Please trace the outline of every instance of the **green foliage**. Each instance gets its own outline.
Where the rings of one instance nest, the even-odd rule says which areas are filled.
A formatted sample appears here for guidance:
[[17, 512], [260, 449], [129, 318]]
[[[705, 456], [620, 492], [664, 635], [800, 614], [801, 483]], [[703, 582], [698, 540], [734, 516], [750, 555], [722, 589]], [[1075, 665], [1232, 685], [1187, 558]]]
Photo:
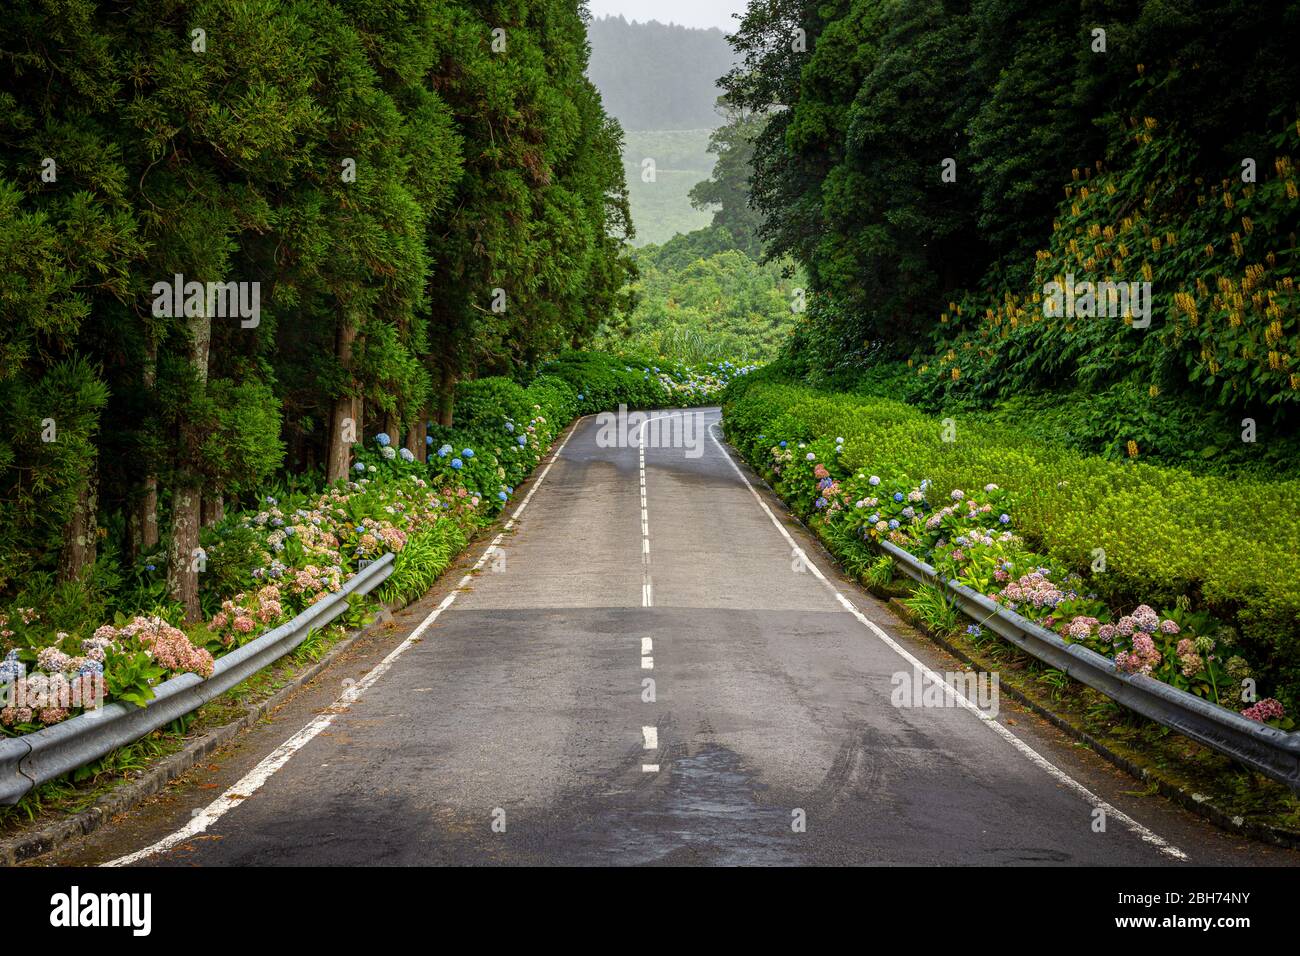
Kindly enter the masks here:
[[[1300, 579], [1300, 481], [1230, 480], [1129, 461], [1121, 463], [1044, 445], [1013, 425], [956, 418], [956, 441], [944, 441], [945, 423], [894, 400], [818, 390], [781, 381], [775, 372], [758, 372], [731, 384], [725, 409], [728, 438], [753, 462], [767, 461], [775, 441], [806, 442], [817, 460], [834, 460], [837, 468], [898, 479], [925, 477], [938, 489], [978, 488], [990, 483], [1004, 489], [1014, 507], [1015, 529], [1035, 550], [1069, 571], [1090, 572], [1099, 549], [1105, 549], [1105, 571], [1089, 576], [1089, 587], [1113, 609], [1140, 602], [1170, 609], [1186, 598], [1193, 612], [1204, 612], [1237, 628], [1241, 652], [1265, 679], [1293, 701], [1300, 690], [1300, 600], [1293, 583]], [[795, 456], [775, 487], [797, 511], [812, 513], [816, 487], [811, 464]], [[845, 439], [841, 453], [831, 451], [840, 437]]]
[[960, 614], [954, 602], [950, 600], [945, 590], [934, 585], [919, 585], [912, 595], [903, 600], [904, 605], [917, 616], [926, 629], [940, 636], [945, 636], [956, 629]]
[[26, 377], [0, 380], [0, 401], [5, 407], [6, 430], [0, 436], [0, 476], [0, 588], [27, 575], [32, 566], [51, 562], [63, 547], [63, 533], [94, 471], [96, 435], [102, 411], [109, 400], [108, 391], [97, 371], [81, 358], [71, 358], [50, 366], [36, 381]]
[[[1300, 347], [1299, 297], [1293, 279], [1297, 261], [1293, 237], [1300, 222], [1300, 196], [1295, 196], [1294, 165], [1300, 153], [1300, 124], [1286, 125], [1273, 140], [1275, 174], [1257, 184], [1241, 184], [1238, 167], [1223, 167], [1224, 179], [1186, 186], [1197, 153], [1183, 135], [1149, 119], [1127, 132], [1129, 162], [1113, 172], [1078, 171], [1059, 209], [1047, 247], [1039, 252], [1031, 280], [1019, 289], [965, 294], [943, 315], [932, 346], [917, 353], [919, 388], [932, 395], [978, 401], [1016, 390], [1069, 381], [1094, 392], [1122, 382], [1142, 405], [1163, 394], [1204, 407], [1217, 405], [1281, 425], [1293, 424], [1300, 399], [1300, 372], [1294, 356]], [[1052, 315], [1042, 290], [1070, 275], [1076, 282], [1147, 281], [1153, 294], [1149, 329], [1121, 314], [1089, 316]], [[1131, 205], [1134, 195], [1149, 196], [1138, 210]]]
[[147, 651], [142, 649], [119, 651], [111, 647], [106, 653], [104, 671], [107, 694], [111, 699], [142, 707], [155, 697], [153, 686], [165, 676], [166, 672], [164, 668], [155, 664]]
[[[708, 151], [718, 157], [708, 179], [696, 184], [689, 193], [692, 205], [701, 210], [714, 207], [712, 227], [726, 231], [738, 249], [754, 260], [762, 258], [762, 246], [759, 236], [762, 221], [758, 211], [749, 204], [754, 141], [765, 123], [765, 118], [740, 111], [728, 111], [726, 124], [713, 131], [709, 140]], [[719, 102], [725, 110], [725, 99]]]
[[[832, 4], [759, 0], [751, 5], [733, 44], [743, 61], [724, 81], [731, 104], [767, 120], [755, 141], [752, 193], [769, 251], [802, 263], [818, 302], [785, 353], [814, 381], [852, 388], [848, 374], [870, 367], [880, 355], [913, 357], [918, 382], [901, 390], [930, 407], [992, 405], [1024, 390], [1105, 393], [1101, 406], [1124, 413], [1107, 435], [1099, 421], [1081, 441], [1100, 451], [1117, 441], [1156, 444], [1166, 459], [1219, 455], [1225, 428], [1198, 428], [1192, 416], [1221, 405], [1226, 419], [1252, 417], [1276, 439], [1296, 434], [1300, 379], [1295, 268], [1300, 202], [1296, 184], [1299, 9], [1295, 4], [1241, 6], [1228, 0], [1190, 5], [1151, 0], [1090, 6], [1054, 0], [977, 0], [968, 4], [863, 0]], [[1079, 281], [1150, 282], [1154, 297], [1151, 329], [1136, 328], [1122, 317], [1048, 316], [1044, 309], [1045, 283], [1068, 275]], [[1193, 408], [1177, 431], [1162, 421], [1180, 402]], [[793, 50], [787, 39], [798, 28], [807, 35], [808, 52]], [[1255, 181], [1248, 181], [1243, 156], [1255, 165]]]
[[[782, 263], [760, 264], [744, 252], [733, 248], [729, 232], [712, 227], [678, 237], [661, 247], [649, 246], [638, 251], [636, 260], [639, 277], [633, 288], [637, 303], [631, 314], [606, 331], [596, 343], [607, 349], [623, 349], [690, 365], [729, 359], [757, 363], [774, 360], [794, 324], [795, 289], [802, 288], [802, 276], [787, 277]], [[685, 259], [699, 249], [700, 258]], [[704, 252], [717, 245], [718, 251]]]
[[[201, 594], [206, 608], [218, 605], [221, 599], [231, 594], [251, 588], [254, 584], [253, 571], [263, 564], [264, 541], [254, 529], [241, 523], [233, 515], [217, 527], [206, 530], [200, 541], [207, 555], [206, 570], [200, 578]], [[135, 606], [146, 607], [150, 605], [140, 596]]]
[[[138, 569], [153, 562], [190, 619], [238, 576], [198, 585], [186, 559], [215, 504], [246, 502], [276, 474], [287, 489], [311, 489], [346, 458], [344, 419], [423, 453], [423, 421], [453, 417], [454, 383], [491, 372], [531, 376], [549, 356], [589, 339], [602, 319], [626, 307], [630, 261], [621, 241], [631, 227], [619, 156], [622, 135], [585, 75], [588, 53], [584, 12], [560, 0], [521, 5], [438, 0], [174, 3], [163, 0], [112, 6], [73, 0], [53, 15], [44, 0], [18, 0], [0, 23], [0, 46], [14, 52], [0, 67], [0, 403], [0, 594], [12, 598], [22, 575], [49, 568], [70, 581], [100, 567], [95, 551], [110, 547], [132, 565], [130, 594], [162, 604]], [[182, 282], [258, 283], [260, 311], [256, 316], [225, 316], [208, 307], [171, 310], [157, 292], [179, 275]], [[206, 18], [206, 51], [193, 50], [191, 29]], [[494, 28], [503, 26], [508, 46], [493, 50]], [[164, 549], [143, 543], [156, 526]], [[503, 289], [505, 311], [492, 308], [495, 289]], [[247, 554], [225, 567], [246, 569]]]
[[467, 543], [464, 533], [454, 522], [440, 521], [429, 528], [409, 538], [405, 546], [396, 559], [393, 572], [383, 583], [377, 593], [379, 600], [388, 603], [411, 601], [425, 593]]
[[878, 587], [886, 587], [893, 582], [896, 569], [894, 559], [887, 555], [881, 555], [871, 564], [864, 574], [864, 578], [868, 584]]
[[578, 415], [617, 408], [622, 403], [631, 408], [653, 408], [668, 405], [671, 399], [657, 376], [657, 366], [650, 360], [635, 354], [618, 355], [595, 352], [569, 352], [560, 355], [544, 369], [547, 374], [561, 378], [570, 383], [582, 397], [577, 404]]

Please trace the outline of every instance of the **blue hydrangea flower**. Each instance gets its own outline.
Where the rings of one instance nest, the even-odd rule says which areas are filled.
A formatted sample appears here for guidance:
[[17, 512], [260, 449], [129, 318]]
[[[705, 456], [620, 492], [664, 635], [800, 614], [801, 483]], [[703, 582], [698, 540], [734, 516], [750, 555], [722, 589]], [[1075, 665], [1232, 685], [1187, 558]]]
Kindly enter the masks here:
[[156, 570], [156, 565], [148, 564], [146, 566], [146, 570], [151, 572]]
[[522, 446], [526, 445], [527, 440], [525, 436], [521, 435], [516, 438], [517, 445]]
[[438, 453], [439, 457], [444, 457], [452, 452], [452, 446], [448, 444], [445, 444], [439, 448]]
[[497, 494], [498, 499], [504, 502], [507, 498], [507, 495], [505, 491], [502, 491]]
[[380, 432], [375, 437], [375, 442], [381, 446], [389, 446], [391, 443], [391, 437], [386, 433]]
[[474, 458], [474, 453], [473, 449], [469, 448], [464, 448], [461, 455], [465, 458]]
[[1000, 523], [1005, 524], [1009, 524], [1011, 520], [1010, 515], [1004, 513], [999, 516]]
[[585, 394], [581, 393], [579, 393], [577, 397], [577, 400], [581, 401], [585, 400]]
[[878, 476], [872, 475], [868, 480], [870, 485], [874, 486], [878, 486], [882, 480]]
[[900, 523], [897, 519], [891, 519], [889, 522], [889, 527], [891, 530], [895, 530], [899, 527]]
[[86, 660], [79, 668], [77, 672], [79, 676], [92, 675], [101, 675], [105, 672], [103, 663], [92, 660]]
[[354, 470], [361, 472], [365, 471], [365, 465], [361, 462], [357, 462], [354, 466]]
[[459, 458], [453, 458], [450, 463], [453, 469], [460, 470], [463, 466], [463, 461]]
[[432, 446], [433, 442], [432, 436], [426, 435], [425, 440], [426, 446]]
[[507, 421], [505, 424], [505, 428], [508, 432], [513, 433], [515, 428], [514, 423]]
[[980, 625], [976, 624], [973, 624], [967, 627], [966, 632], [969, 636], [978, 637], [982, 635], [982, 629]]
[[779, 447], [783, 448], [783, 449], [787, 447], [787, 441], [783, 440], [779, 442]]
[[408, 449], [404, 447], [399, 452], [400, 457], [405, 461], [409, 463], [415, 461], [415, 455]]
[[901, 503], [904, 499], [904, 495], [900, 492], [896, 492], [893, 496], [893, 501]]

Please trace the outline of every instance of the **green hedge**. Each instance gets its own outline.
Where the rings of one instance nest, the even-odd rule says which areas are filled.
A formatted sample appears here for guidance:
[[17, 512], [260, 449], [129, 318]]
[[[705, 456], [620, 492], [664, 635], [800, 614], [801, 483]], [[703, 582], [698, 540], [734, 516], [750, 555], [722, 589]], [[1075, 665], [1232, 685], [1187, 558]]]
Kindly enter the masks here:
[[[1142, 603], [1170, 606], [1183, 594], [1198, 608], [1239, 629], [1241, 647], [1262, 677], [1290, 702], [1300, 701], [1300, 481], [1227, 480], [1133, 462], [1117, 462], [1044, 447], [1007, 426], [929, 416], [890, 399], [826, 392], [783, 382], [771, 373], [757, 373], [729, 386], [723, 409], [728, 438], [752, 462], [766, 472], [772, 446], [780, 440], [808, 442], [822, 461], [834, 453], [835, 439], [844, 438], [843, 450], [836, 458], [847, 470], [866, 469], [883, 477], [929, 478], [940, 489], [979, 487], [993, 482], [1010, 493], [1019, 530], [1034, 547], [1080, 573], [1089, 573], [1095, 549], [1104, 549], [1106, 571], [1089, 576], [1089, 586], [1117, 611]], [[779, 489], [795, 509], [810, 513], [813, 491], [793, 486]], [[946, 424], [955, 441], [944, 441]]]

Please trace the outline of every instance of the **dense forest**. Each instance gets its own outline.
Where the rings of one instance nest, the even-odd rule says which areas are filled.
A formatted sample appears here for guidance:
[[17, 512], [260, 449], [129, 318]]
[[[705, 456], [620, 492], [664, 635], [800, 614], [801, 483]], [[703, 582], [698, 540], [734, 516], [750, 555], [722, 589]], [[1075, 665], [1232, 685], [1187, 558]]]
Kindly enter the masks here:
[[[791, 256], [806, 268], [814, 295], [790, 353], [812, 377], [870, 371], [886, 389], [928, 405], [987, 409], [1019, 395], [1019, 419], [1058, 410], [1043, 433], [1065, 431], [1082, 447], [1121, 455], [1153, 452], [1171, 459], [1216, 459], [1229, 443], [1240, 460], [1278, 455], [1295, 431], [1300, 390], [1300, 329], [1295, 288], [1297, 191], [1300, 7], [1284, 4], [975, 0], [970, 3], [760, 0], [751, 5], [735, 40], [740, 62], [723, 84], [736, 107], [769, 117], [756, 142], [752, 190], [769, 256]], [[1104, 317], [1084, 290], [1110, 281], [1146, 297]], [[1081, 310], [1065, 315], [1051, 295], [1069, 281], [1079, 290]], [[1248, 417], [1260, 427], [1260, 442], [1246, 449], [1236, 437]], [[1069, 419], [1059, 401], [1026, 398], [1044, 390], [1072, 392]], [[906, 373], [881, 358], [909, 359]]]
[[0, 276], [0, 399], [6, 410], [0, 445], [0, 590], [28, 587], [45, 568], [69, 584], [86, 581], [108, 551], [132, 561], [167, 544], [166, 587], [192, 621], [199, 615], [196, 552], [202, 527], [219, 521], [230, 500], [251, 495], [278, 469], [333, 481], [349, 473], [352, 444], [377, 431], [415, 460], [425, 459], [429, 427], [453, 423], [455, 383], [470, 376], [533, 371], [544, 358], [591, 335], [601, 317], [619, 309], [632, 268], [622, 242], [631, 228], [619, 154], [621, 132], [585, 75], [588, 53], [583, 13], [561, 0], [244, 3], [208, 0], [110, 5], [84, 0], [57, 5], [27, 0], [7, 5], [0, 43], [0, 240], [5, 268]]

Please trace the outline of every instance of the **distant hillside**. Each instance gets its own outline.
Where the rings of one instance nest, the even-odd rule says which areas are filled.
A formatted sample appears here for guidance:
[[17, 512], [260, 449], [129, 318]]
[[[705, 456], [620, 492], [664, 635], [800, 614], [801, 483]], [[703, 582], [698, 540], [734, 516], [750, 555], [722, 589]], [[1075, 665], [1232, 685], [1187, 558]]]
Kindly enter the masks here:
[[[623, 160], [636, 236], [633, 245], [661, 244], [679, 233], [686, 233], [708, 226], [712, 219], [712, 212], [693, 209], [689, 196], [690, 189], [700, 181], [708, 179], [716, 157], [707, 152], [710, 131], [706, 129], [649, 131], [626, 133]], [[655, 166], [654, 180], [648, 183], [643, 177], [643, 162], [653, 158]]]
[[592, 56], [587, 74], [600, 91], [606, 111], [618, 119], [626, 131], [711, 129], [722, 123], [713, 106], [720, 92], [715, 81], [732, 66], [732, 53], [722, 30], [689, 28], [652, 21], [645, 23], [629, 22], [620, 16], [593, 19], [588, 28]]

